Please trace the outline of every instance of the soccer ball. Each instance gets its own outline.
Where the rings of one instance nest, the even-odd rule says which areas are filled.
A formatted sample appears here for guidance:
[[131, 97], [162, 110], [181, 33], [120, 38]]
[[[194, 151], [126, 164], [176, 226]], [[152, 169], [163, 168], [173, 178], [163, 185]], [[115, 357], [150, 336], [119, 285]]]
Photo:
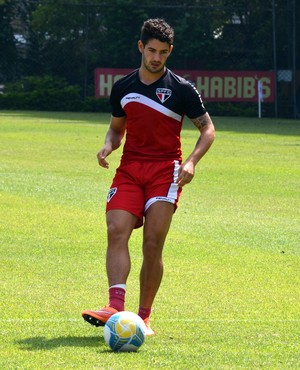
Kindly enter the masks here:
[[104, 338], [107, 345], [114, 351], [124, 351], [128, 352], [137, 351], [140, 346], [144, 343], [145, 337], [145, 332], [146, 328], [143, 320], [136, 314], [131, 312], [125, 311], [121, 311], [111, 316], [105, 325], [104, 330]]

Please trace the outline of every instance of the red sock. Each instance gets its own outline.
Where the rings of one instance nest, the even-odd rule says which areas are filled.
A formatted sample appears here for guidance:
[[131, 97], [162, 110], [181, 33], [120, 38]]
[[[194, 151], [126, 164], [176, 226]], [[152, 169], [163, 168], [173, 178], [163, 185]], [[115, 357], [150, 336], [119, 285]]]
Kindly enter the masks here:
[[125, 293], [126, 293], [125, 289], [124, 289], [117, 287], [112, 287], [110, 288], [109, 289], [109, 305], [119, 311], [124, 311], [125, 299]]
[[143, 320], [149, 317], [150, 317], [151, 312], [151, 308], [144, 308], [140, 306], [139, 309], [138, 314]]

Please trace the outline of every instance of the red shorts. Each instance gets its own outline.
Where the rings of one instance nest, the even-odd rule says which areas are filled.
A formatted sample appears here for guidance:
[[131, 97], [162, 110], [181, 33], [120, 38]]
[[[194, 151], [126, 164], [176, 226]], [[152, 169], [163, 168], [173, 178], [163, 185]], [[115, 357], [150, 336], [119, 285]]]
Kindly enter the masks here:
[[117, 170], [107, 197], [106, 211], [116, 209], [125, 210], [135, 215], [139, 218], [136, 227], [137, 228], [143, 225], [143, 216], [147, 210], [154, 202], [161, 201], [169, 202], [174, 204], [174, 213], [177, 207], [177, 203], [182, 190], [175, 182], [178, 176], [178, 170], [180, 165], [179, 161], [163, 161], [161, 162], [131, 162], [125, 165], [121, 164]]

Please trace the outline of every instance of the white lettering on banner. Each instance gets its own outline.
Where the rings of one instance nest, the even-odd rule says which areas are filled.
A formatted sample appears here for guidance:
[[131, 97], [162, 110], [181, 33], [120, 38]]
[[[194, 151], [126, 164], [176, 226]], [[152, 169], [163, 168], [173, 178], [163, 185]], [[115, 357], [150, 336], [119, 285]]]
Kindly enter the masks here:
[[[257, 94], [256, 87], [257, 79], [254, 77], [230, 77], [232, 76], [224, 77], [219, 77], [199, 76], [197, 78], [196, 85], [197, 89], [203, 98], [215, 100], [253, 100]], [[271, 90], [270, 86], [271, 82], [270, 78], [266, 77], [261, 78], [263, 92], [265, 98], [269, 98], [271, 94]]]
[[270, 78], [265, 77], [261, 77], [260, 79], [262, 86], [262, 91], [264, 98], [269, 98], [271, 95], [271, 83]]
[[109, 96], [113, 85], [116, 81], [123, 77], [123, 75], [100, 74], [99, 77], [99, 92], [100, 96]]

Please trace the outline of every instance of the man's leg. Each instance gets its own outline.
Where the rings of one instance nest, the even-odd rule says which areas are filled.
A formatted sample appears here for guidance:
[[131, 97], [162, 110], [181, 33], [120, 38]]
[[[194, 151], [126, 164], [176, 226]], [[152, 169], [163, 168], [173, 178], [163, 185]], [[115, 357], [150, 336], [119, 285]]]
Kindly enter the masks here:
[[137, 220], [137, 217], [126, 211], [120, 210], [111, 210], [107, 212], [106, 220], [107, 218], [107, 233], [108, 243], [106, 259], [106, 266], [109, 287], [118, 284], [125, 284], [130, 271], [130, 257], [128, 247], [128, 242]]
[[95, 326], [103, 326], [112, 314], [124, 310], [125, 296], [125, 284], [130, 271], [130, 257], [128, 247], [128, 241], [138, 218], [127, 211], [119, 210], [111, 210], [107, 212], [107, 236], [108, 242], [106, 260], [107, 275], [109, 286], [109, 304], [103, 308], [97, 311], [86, 310], [82, 313], [83, 319]]
[[139, 313], [142, 318], [145, 319], [150, 315], [152, 305], [162, 279], [163, 273], [163, 264], [162, 253], [164, 244], [171, 222], [174, 211], [174, 205], [167, 202], [158, 201], [151, 205], [145, 216], [143, 251], [143, 258], [144, 256], [140, 277], [140, 304]]

